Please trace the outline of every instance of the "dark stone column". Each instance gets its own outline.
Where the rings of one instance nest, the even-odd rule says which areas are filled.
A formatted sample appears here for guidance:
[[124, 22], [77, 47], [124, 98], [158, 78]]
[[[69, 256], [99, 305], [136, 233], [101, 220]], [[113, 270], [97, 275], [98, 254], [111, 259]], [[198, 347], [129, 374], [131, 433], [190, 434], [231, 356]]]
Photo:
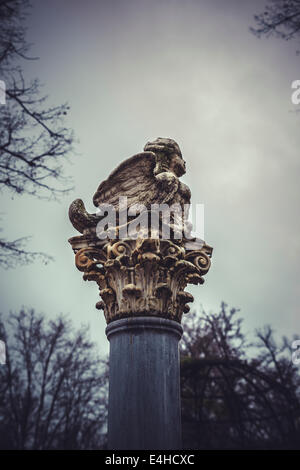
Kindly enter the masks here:
[[[165, 220], [160, 209], [156, 227], [152, 227], [153, 204], [167, 204], [170, 210], [174, 203], [182, 208], [190, 202], [190, 189], [178, 179], [185, 173], [185, 164], [178, 144], [170, 138], [159, 138], [146, 144], [143, 152], [125, 160], [99, 186], [93, 198], [94, 205], [100, 208], [102, 204], [116, 212], [116, 227], [110, 227], [107, 231], [102, 225], [106, 216], [88, 213], [81, 199], [77, 199], [70, 205], [69, 216], [71, 223], [80, 234], [69, 239], [75, 255], [75, 265], [83, 274], [83, 279], [97, 283], [101, 299], [95, 306], [103, 311], [107, 324], [106, 334], [110, 342], [110, 364], [109, 419], [108, 428], [110, 449], [161, 449], [181, 449], [180, 388], [178, 343], [182, 334], [181, 320], [183, 315], [189, 311], [188, 303], [193, 302], [193, 296], [185, 290], [188, 284], [203, 284], [203, 277], [209, 270], [211, 263], [212, 248], [202, 240], [191, 236], [191, 224], [187, 222], [187, 212], [182, 219], [179, 211], [172, 212], [169, 222]], [[132, 216], [123, 221], [120, 215], [130, 216], [117, 202], [117, 197], [126, 196], [129, 208], [141, 203], [145, 206], [141, 213], [149, 223], [139, 221], [133, 234], [126, 231], [138, 220]], [[165, 227], [170, 229], [166, 240]], [[178, 228], [181, 234], [178, 239]]]
[[131, 450], [150, 449], [181, 449], [181, 418], [180, 395], [180, 376], [178, 343], [182, 334], [182, 327], [178, 322], [157, 317], [143, 316], [128, 318], [114, 321], [107, 326], [106, 333], [110, 343], [109, 407], [108, 416], [108, 443], [109, 449], [126, 449]]

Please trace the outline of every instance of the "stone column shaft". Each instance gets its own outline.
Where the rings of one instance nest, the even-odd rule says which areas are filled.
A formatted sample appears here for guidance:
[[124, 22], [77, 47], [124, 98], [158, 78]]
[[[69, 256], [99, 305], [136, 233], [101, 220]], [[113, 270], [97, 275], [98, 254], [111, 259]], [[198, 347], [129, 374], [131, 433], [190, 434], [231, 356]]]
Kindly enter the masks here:
[[109, 407], [108, 416], [108, 448], [114, 450], [155, 449], [181, 449], [181, 443], [180, 371], [179, 366], [178, 342], [181, 338], [182, 328], [180, 324], [171, 320], [146, 316], [113, 321], [105, 330], [110, 343]]

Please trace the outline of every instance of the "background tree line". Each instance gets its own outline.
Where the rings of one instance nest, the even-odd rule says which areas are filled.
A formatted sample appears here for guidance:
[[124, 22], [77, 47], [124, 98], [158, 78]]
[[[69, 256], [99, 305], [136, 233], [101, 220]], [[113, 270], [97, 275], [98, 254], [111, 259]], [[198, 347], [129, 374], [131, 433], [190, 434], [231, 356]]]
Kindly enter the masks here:
[[195, 313], [187, 316], [185, 321], [183, 338], [181, 342], [181, 383], [183, 434], [185, 448], [215, 449], [219, 448], [250, 449], [300, 449], [300, 383], [299, 366], [293, 364], [292, 359], [291, 343], [287, 338], [283, 338], [281, 344], [276, 343], [272, 329], [268, 326], [261, 330], [256, 331], [255, 340], [249, 344], [241, 328], [242, 319], [237, 316], [239, 310], [229, 309], [223, 302], [218, 313], [209, 313], [202, 311], [200, 315]]
[[105, 432], [107, 409], [108, 378], [107, 371], [107, 362], [98, 357], [96, 347], [89, 341], [87, 327], [74, 332], [70, 321], [63, 317], [59, 317], [54, 321], [47, 321], [45, 316], [37, 314], [32, 310], [21, 310], [17, 315], [11, 314], [9, 321], [0, 321], [0, 338], [6, 343], [6, 364], [0, 366], [0, 449], [89, 449], [102, 448], [105, 443]]
[[[280, 345], [276, 344], [270, 326], [256, 333], [255, 343], [248, 343], [241, 329], [241, 320], [236, 309], [229, 309], [223, 302], [218, 313], [208, 313], [204, 311], [187, 315], [184, 322], [184, 334], [180, 344], [181, 358], [181, 380], [183, 443], [185, 449], [300, 449], [300, 383], [299, 366], [292, 364], [290, 343], [285, 337]], [[0, 321], [0, 338], [6, 342], [6, 365], [0, 365], [0, 449], [100, 449], [106, 447], [106, 439], [108, 392], [108, 361], [99, 357], [96, 346], [90, 343], [86, 327], [75, 332], [68, 318], [59, 317], [54, 321], [46, 321], [45, 317], [30, 310], [22, 310], [17, 314], [12, 314], [8, 322]]]

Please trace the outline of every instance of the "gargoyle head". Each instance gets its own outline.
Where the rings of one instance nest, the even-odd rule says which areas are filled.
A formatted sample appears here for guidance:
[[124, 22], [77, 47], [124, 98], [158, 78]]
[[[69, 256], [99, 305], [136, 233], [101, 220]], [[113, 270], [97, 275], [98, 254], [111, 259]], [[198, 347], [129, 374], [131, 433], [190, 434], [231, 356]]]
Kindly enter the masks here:
[[146, 144], [143, 151], [150, 151], [156, 154], [156, 166], [154, 170], [154, 174], [157, 175], [165, 171], [171, 171], [178, 177], [182, 176], [186, 171], [185, 166], [185, 162], [182, 157], [180, 149], [177, 143], [173, 139], [167, 138], [163, 138], [159, 137], [153, 141]]

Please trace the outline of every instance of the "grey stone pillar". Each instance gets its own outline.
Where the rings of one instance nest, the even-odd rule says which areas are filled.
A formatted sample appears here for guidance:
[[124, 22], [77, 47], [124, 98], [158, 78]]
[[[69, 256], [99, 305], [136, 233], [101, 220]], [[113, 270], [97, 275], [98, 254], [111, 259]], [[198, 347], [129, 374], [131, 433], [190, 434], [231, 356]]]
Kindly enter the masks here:
[[[193, 302], [193, 296], [185, 290], [188, 284], [202, 284], [211, 264], [212, 248], [202, 240], [192, 237], [186, 206], [190, 200], [190, 189], [178, 179], [185, 173], [185, 164], [179, 146], [173, 139], [159, 138], [146, 144], [143, 152], [124, 160], [99, 186], [93, 198], [94, 205], [115, 214], [114, 222], [107, 224], [106, 215], [88, 213], [81, 199], [76, 199], [69, 207], [69, 217], [72, 225], [81, 234], [68, 239], [75, 254], [75, 265], [83, 274], [83, 279], [98, 283], [100, 298], [95, 307], [103, 311], [107, 324], [106, 333], [110, 343], [109, 448], [114, 449], [181, 449], [180, 392], [178, 342], [182, 333], [181, 323], [182, 315], [189, 312], [188, 303]], [[137, 217], [130, 215], [119, 198], [126, 196], [128, 209], [139, 205]], [[170, 208], [176, 203], [176, 211], [166, 211], [166, 220], [161, 210], [154, 209], [153, 204]]]
[[158, 317], [132, 317], [114, 321], [107, 326], [106, 333], [110, 343], [109, 409], [108, 414], [108, 443], [109, 449], [117, 450], [126, 449], [131, 450], [150, 449], [181, 449], [181, 418], [180, 395], [180, 375], [178, 343], [182, 334], [182, 327], [178, 322]]

